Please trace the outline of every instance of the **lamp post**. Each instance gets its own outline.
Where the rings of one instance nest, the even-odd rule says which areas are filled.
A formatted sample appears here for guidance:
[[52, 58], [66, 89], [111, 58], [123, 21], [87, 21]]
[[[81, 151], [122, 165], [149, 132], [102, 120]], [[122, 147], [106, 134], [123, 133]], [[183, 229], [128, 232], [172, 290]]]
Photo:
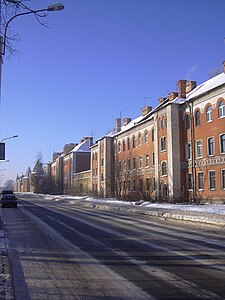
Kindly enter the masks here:
[[[3, 58], [5, 54], [6, 50], [7, 35], [7, 31], [8, 27], [12, 20], [13, 20], [18, 17], [31, 14], [37, 14], [41, 12], [50, 11], [48, 12], [55, 11], [59, 11], [64, 9], [64, 5], [60, 3], [56, 4], [50, 5], [45, 8], [36, 10], [29, 10], [15, 15], [8, 20], [5, 25], [3, 37], [1, 34], [0, 37], [0, 103], [1, 101], [1, 96], [2, 76], [2, 70]], [[14, 136], [6, 138], [5, 138], [1, 140], [0, 145], [0, 160], [5, 160], [5, 144], [1, 142], [5, 141], [4, 140], [13, 138], [18, 136]], [[16, 4], [18, 0], [6, 0], [9, 2]], [[0, 19], [1, 17], [1, 0], [0, 1]], [[1, 26], [1, 18], [0, 20], [0, 28]]]
[[[3, 58], [5, 54], [6, 50], [7, 32], [8, 27], [12, 20], [13, 20], [16, 18], [24, 15], [35, 14], [42, 12], [48, 11], [50, 12], [59, 11], [64, 9], [64, 5], [60, 3], [56, 4], [50, 5], [45, 8], [36, 10], [29, 10], [15, 15], [8, 20], [5, 25], [4, 32], [3, 36], [0, 36], [0, 98], [1, 96], [1, 90], [2, 74], [2, 70]], [[16, 5], [17, 1], [15, 0], [10, 0], [12, 1], [7, 0], [9, 1], [7, 2], [15, 3]], [[0, 5], [0, 14], [1, 12], [1, 4]]]
[[12, 135], [14, 136], [7, 137], [2, 139], [0, 143], [1, 143], [6, 140], [16, 138], [19, 136], [17, 135]]

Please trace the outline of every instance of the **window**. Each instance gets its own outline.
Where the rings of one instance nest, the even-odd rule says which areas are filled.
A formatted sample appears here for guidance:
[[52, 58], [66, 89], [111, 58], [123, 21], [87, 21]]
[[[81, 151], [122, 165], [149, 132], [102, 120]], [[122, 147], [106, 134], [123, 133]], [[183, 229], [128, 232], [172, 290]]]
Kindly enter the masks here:
[[150, 189], [150, 179], [148, 178], [146, 178], [146, 191], [149, 191]]
[[140, 156], [139, 159], [139, 168], [142, 168], [142, 156]]
[[153, 151], [152, 156], [152, 165], [155, 166], [155, 155]]
[[216, 188], [216, 175], [215, 171], [209, 171], [209, 189], [211, 190], [215, 190]]
[[124, 159], [123, 164], [123, 170], [125, 174], [126, 171], [126, 161]]
[[206, 110], [206, 122], [211, 122], [212, 120], [212, 107], [210, 106], [208, 106]]
[[225, 190], [225, 169], [221, 170], [221, 189], [224, 190]]
[[221, 154], [225, 153], [225, 134], [221, 134], [220, 137], [220, 150]]
[[135, 148], [135, 136], [133, 136], [132, 139], [132, 147]]
[[162, 170], [161, 174], [162, 172], [162, 176], [165, 176], [167, 172], [167, 169], [166, 162], [162, 162], [161, 168]]
[[145, 163], [146, 167], [149, 167], [149, 154], [146, 154], [145, 159]]
[[188, 190], [192, 190], [193, 186], [192, 188], [192, 174], [188, 174]]
[[123, 190], [126, 191], [126, 181], [123, 181]]
[[222, 100], [219, 102], [218, 109], [218, 117], [220, 118], [225, 117], [225, 104], [224, 100]]
[[119, 141], [118, 146], [118, 152], [121, 152], [121, 143]]
[[141, 143], [141, 133], [139, 133], [138, 138], [138, 144], [140, 147]]
[[133, 161], [133, 169], [136, 169], [136, 158], [134, 156]]
[[162, 137], [161, 140], [161, 151], [165, 151], [166, 149], [166, 137]]
[[189, 114], [186, 114], [185, 121], [186, 129], [190, 128], [190, 118]]
[[152, 143], [154, 140], [154, 129], [152, 129]]
[[187, 153], [186, 154], [187, 160], [191, 159], [192, 154], [191, 156], [192, 152], [191, 154], [192, 150], [191, 143], [187, 143], [187, 147], [186, 150], [187, 148]]
[[198, 175], [198, 188], [199, 190], [203, 190], [204, 188], [204, 177], [203, 172], [199, 172]]
[[200, 124], [200, 112], [198, 109], [195, 114], [195, 126], [199, 126]]
[[131, 161], [132, 160], [128, 159], [128, 170], [132, 169], [131, 168]]
[[156, 180], [154, 176], [153, 179], [153, 191], [156, 191]]
[[122, 146], [124, 152], [126, 150], [125, 147], [126, 149], [125, 145], [125, 141], [123, 139]]
[[139, 191], [142, 192], [143, 192], [143, 179], [140, 179], [139, 182]]
[[131, 190], [131, 182], [132, 181], [128, 180], [128, 186], [127, 184], [128, 192], [132, 191]]
[[202, 141], [200, 140], [196, 142], [196, 152], [197, 158], [202, 157]]
[[127, 149], [130, 150], [130, 138], [128, 138], [127, 141]]
[[146, 130], [144, 135], [144, 139], [145, 143], [148, 143], [148, 131]]
[[121, 161], [119, 161], [119, 171], [121, 171]]
[[133, 191], [136, 191], [136, 180], [133, 180]]
[[215, 138], [212, 137], [208, 138], [208, 155], [214, 155], [214, 139]]
[[101, 161], [101, 165], [103, 168], [104, 164], [104, 158], [102, 158]]

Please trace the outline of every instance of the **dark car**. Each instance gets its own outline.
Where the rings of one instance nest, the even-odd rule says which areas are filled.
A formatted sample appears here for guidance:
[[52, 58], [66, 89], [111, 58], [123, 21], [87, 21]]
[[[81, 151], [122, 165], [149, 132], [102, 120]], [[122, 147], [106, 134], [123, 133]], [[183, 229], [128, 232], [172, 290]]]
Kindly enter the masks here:
[[14, 191], [8, 190], [3, 190], [1, 193], [2, 197], [1, 198], [1, 206], [2, 208], [7, 207], [15, 207], [16, 209], [17, 205], [17, 198], [13, 192]]

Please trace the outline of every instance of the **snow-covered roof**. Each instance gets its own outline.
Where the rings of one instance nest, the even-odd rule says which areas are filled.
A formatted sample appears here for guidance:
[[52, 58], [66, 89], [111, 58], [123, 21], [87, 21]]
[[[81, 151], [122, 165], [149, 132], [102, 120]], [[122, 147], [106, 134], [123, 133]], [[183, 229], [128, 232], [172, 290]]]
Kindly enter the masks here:
[[166, 106], [171, 103], [178, 104], [183, 104], [187, 101], [188, 101], [205, 93], [215, 88], [224, 84], [225, 84], [225, 74], [224, 72], [206, 81], [199, 85], [186, 95], [186, 99], [177, 97], [173, 100], [169, 101], [167, 97], [164, 102], [160, 103], [153, 109], [145, 115], [143, 117], [142, 115], [136, 118], [130, 122], [126, 125], [122, 126], [120, 131], [118, 132], [117, 133], [115, 129], [108, 134], [98, 139], [97, 141], [105, 137], [113, 137], [118, 135], [130, 129], [148, 119], [153, 115], [155, 111], [159, 110], [161, 108]]
[[182, 104], [199, 96], [208, 92], [224, 84], [225, 84], [225, 74], [224, 72], [206, 81], [199, 85], [186, 95], [186, 99], [178, 98], [178, 97], [174, 99], [171, 103]]
[[70, 153], [79, 152], [90, 152], [90, 143], [89, 139], [87, 139], [85, 140], [74, 147], [70, 152]]
[[207, 92], [221, 85], [225, 84], [225, 74], [224, 72], [206, 81], [198, 86], [190, 92], [187, 96], [187, 100], [189, 100]]

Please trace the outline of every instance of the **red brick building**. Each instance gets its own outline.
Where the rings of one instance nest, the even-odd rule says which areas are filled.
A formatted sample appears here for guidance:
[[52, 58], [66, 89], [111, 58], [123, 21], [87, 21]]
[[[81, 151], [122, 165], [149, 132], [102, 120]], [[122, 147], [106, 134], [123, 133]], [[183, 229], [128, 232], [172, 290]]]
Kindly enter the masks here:
[[225, 69], [224, 72], [197, 86], [195, 81], [178, 80], [178, 91], [169, 93], [166, 97], [160, 98], [158, 106], [154, 109], [148, 106], [143, 108], [141, 116], [133, 120], [125, 118], [122, 126], [120, 118], [116, 120], [116, 128], [112, 133], [98, 140], [96, 144], [91, 148], [92, 154], [91, 168], [92, 172], [92, 190], [96, 193], [109, 197], [114, 195], [119, 198], [139, 199], [140, 198], [164, 200], [182, 200], [220, 202], [225, 201]]

